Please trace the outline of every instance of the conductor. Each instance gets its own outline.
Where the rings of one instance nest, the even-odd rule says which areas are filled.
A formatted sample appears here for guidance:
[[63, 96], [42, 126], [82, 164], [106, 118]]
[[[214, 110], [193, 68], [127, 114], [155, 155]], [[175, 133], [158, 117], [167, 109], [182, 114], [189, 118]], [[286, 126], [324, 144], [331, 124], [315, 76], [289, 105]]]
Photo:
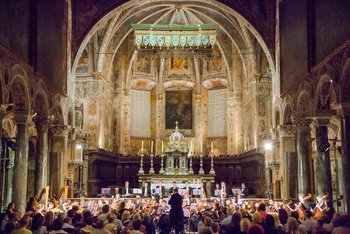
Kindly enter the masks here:
[[168, 232], [166, 233], [169, 233], [173, 227], [175, 229], [175, 233], [182, 233], [184, 229], [184, 217], [182, 205], [182, 196], [178, 193], [178, 189], [176, 187], [173, 191], [173, 193], [170, 198], [168, 203], [171, 206], [169, 219], [168, 226]]

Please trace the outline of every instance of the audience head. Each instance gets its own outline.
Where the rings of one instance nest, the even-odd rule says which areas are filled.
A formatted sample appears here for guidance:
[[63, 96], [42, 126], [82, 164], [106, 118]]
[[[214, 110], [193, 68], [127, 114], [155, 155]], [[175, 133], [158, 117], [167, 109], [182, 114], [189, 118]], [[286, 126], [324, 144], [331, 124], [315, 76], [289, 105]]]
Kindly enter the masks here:
[[243, 218], [240, 223], [240, 226], [241, 232], [248, 232], [249, 228], [250, 228], [251, 224], [250, 220], [247, 218]]
[[258, 211], [266, 211], [266, 207], [265, 204], [260, 204], [258, 208]]
[[134, 220], [132, 223], [132, 228], [135, 230], [140, 230], [140, 229], [142, 225], [142, 221], [138, 219], [139, 220]]
[[252, 216], [252, 222], [255, 223], [260, 224], [262, 222], [262, 218], [260, 213], [259, 212], [255, 212]]
[[291, 217], [296, 218], [294, 219], [299, 220], [299, 213], [296, 211], [292, 211], [291, 213]]
[[211, 228], [214, 234], [215, 233], [219, 233], [219, 224], [216, 222], [212, 222], [211, 227]]
[[298, 223], [297, 219], [296, 219], [293, 217], [289, 217], [287, 221], [286, 231], [289, 233], [297, 233], [298, 227]]
[[116, 218], [116, 215], [113, 213], [109, 213], [106, 217], [106, 218], [109, 223], [113, 223]]
[[4, 233], [12, 233], [12, 230], [13, 232], [16, 228], [16, 223], [14, 221], [10, 221], [6, 223], [4, 229]]
[[283, 225], [287, 224], [288, 215], [287, 211], [283, 209], [279, 209], [278, 211], [278, 215], [280, 223]]
[[34, 215], [32, 219], [31, 227], [32, 228], [30, 229], [34, 231], [39, 229], [42, 225], [44, 220], [43, 216], [39, 213], [38, 213]]
[[239, 226], [240, 224], [241, 219], [241, 215], [237, 212], [235, 212], [232, 216], [231, 223], [235, 226]]
[[264, 230], [261, 225], [257, 224], [253, 224], [249, 229], [247, 233], [248, 234], [264, 234]]
[[275, 228], [275, 221], [272, 215], [269, 214], [266, 216], [265, 223], [266, 228]]
[[19, 222], [19, 226], [22, 228], [26, 228], [28, 226], [29, 222], [28, 217], [25, 216], [21, 218]]
[[213, 232], [211, 228], [209, 227], [205, 226], [201, 228], [198, 232], [198, 234], [213, 234]]
[[211, 218], [209, 217], [205, 217], [204, 220], [204, 225], [208, 227], [210, 227], [213, 222]]
[[106, 204], [102, 206], [102, 213], [108, 213], [110, 208], [108, 204]]
[[61, 219], [57, 218], [53, 221], [52, 229], [56, 231], [61, 230], [63, 226], [63, 221]]
[[96, 225], [96, 229], [103, 229], [104, 227], [104, 222], [101, 220], [97, 220]]

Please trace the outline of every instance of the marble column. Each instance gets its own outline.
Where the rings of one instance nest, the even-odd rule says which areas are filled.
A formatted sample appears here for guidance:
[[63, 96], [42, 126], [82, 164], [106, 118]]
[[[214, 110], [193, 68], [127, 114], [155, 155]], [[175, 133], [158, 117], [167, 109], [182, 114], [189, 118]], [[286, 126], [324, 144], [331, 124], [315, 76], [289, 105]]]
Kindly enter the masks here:
[[293, 169], [291, 167], [292, 154], [296, 152], [296, 141], [295, 137], [296, 131], [296, 127], [293, 125], [284, 125], [278, 127], [279, 135], [280, 146], [278, 154], [280, 155], [281, 170], [282, 176], [281, 174], [282, 184], [282, 198], [296, 197], [295, 191], [293, 191], [297, 184], [292, 176]]
[[82, 178], [83, 192], [84, 196], [88, 196], [88, 184], [89, 162], [89, 153], [87, 152], [85, 152], [84, 155], [82, 168], [83, 172]]
[[310, 125], [312, 120], [304, 118], [298, 118], [294, 120], [297, 130], [297, 148], [298, 170], [298, 192], [306, 194], [311, 192], [311, 187], [310, 154]]
[[342, 170], [340, 174], [341, 174], [340, 182], [343, 183], [342, 185], [344, 189], [344, 199], [343, 203], [345, 204], [345, 213], [349, 213], [350, 211], [350, 169], [349, 171], [350, 165], [350, 104], [349, 102], [347, 108], [344, 108], [344, 106], [340, 109], [338, 114], [341, 116], [341, 142], [342, 154], [341, 158], [342, 164], [340, 170]]
[[21, 214], [24, 214], [26, 206], [27, 199], [26, 194], [27, 196], [27, 185], [28, 163], [28, 143], [29, 139], [28, 128], [28, 120], [27, 116], [25, 116], [20, 118], [16, 118], [17, 127], [16, 142], [19, 146], [18, 150], [15, 153], [14, 167], [13, 182], [13, 200], [16, 204], [17, 208], [20, 210]]
[[316, 166], [315, 170], [316, 172], [315, 180], [316, 194], [323, 195], [328, 192], [332, 195], [332, 183], [331, 172], [330, 159], [329, 150], [321, 149], [322, 146], [326, 143], [328, 143], [328, 130], [327, 125], [329, 125], [329, 119], [318, 119], [315, 121], [316, 125]]
[[38, 194], [41, 190], [43, 188], [47, 185], [47, 175], [48, 153], [48, 123], [46, 119], [42, 119], [44, 120], [37, 120], [36, 122], [37, 134], [37, 145], [35, 167], [35, 194]]

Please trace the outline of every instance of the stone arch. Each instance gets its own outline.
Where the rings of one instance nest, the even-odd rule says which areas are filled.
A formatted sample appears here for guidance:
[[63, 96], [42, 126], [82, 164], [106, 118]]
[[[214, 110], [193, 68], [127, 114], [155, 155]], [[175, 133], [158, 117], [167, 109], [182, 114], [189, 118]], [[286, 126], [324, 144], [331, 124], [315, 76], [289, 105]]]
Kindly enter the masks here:
[[350, 57], [346, 62], [343, 69], [341, 79], [340, 96], [340, 102], [350, 102], [350, 65]]
[[26, 83], [26, 81], [28, 78], [27, 74], [23, 67], [17, 64], [15, 65], [14, 65], [11, 71], [10, 95], [10, 98], [14, 105], [14, 111], [16, 112], [27, 113], [27, 115], [30, 111], [30, 106], [28, 92], [28, 87]]
[[334, 84], [332, 78], [327, 74], [325, 75], [324, 75], [320, 78], [316, 88], [315, 109], [315, 111], [322, 111], [329, 110], [334, 106], [336, 102], [336, 98], [334, 88]]
[[61, 105], [57, 104], [53, 107], [52, 112], [52, 123], [55, 124], [64, 124], [64, 120], [63, 111]]
[[302, 118], [309, 117], [312, 115], [311, 109], [310, 109], [312, 105], [312, 99], [310, 93], [306, 90], [304, 90], [300, 92], [300, 93], [297, 100], [297, 113], [298, 117], [304, 117]]
[[282, 125], [291, 125], [292, 123], [292, 119], [294, 115], [293, 112], [292, 97], [288, 95], [284, 100], [282, 104], [281, 122]]
[[49, 105], [48, 98], [45, 92], [44, 91], [40, 91], [35, 94], [33, 104], [33, 112], [36, 113], [38, 117], [48, 117], [49, 109]]

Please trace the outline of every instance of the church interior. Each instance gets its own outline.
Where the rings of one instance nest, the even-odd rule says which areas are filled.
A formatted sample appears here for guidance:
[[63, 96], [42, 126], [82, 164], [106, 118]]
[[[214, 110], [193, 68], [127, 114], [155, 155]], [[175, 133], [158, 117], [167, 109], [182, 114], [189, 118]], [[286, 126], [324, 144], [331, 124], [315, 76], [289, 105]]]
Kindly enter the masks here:
[[69, 199], [107, 197], [116, 197], [127, 181], [131, 188], [140, 188], [147, 182], [152, 190], [161, 181], [167, 189], [175, 181], [179, 184], [190, 183], [192, 187], [204, 187], [208, 198], [216, 195], [215, 184], [226, 184], [228, 196], [235, 196], [243, 182], [249, 189], [249, 197], [279, 200], [297, 200], [299, 195], [328, 196], [338, 213], [347, 214], [350, 210], [350, 30], [348, 22], [350, 15], [350, 2], [343, 0], [204, 0], [71, 0], [59, 1], [15, 0], [0, 3], [0, 77], [1, 159], [0, 163], [1, 207], [3, 211], [12, 200], [20, 211], [25, 211], [29, 199], [44, 194], [40, 202], [46, 207], [51, 199]]

